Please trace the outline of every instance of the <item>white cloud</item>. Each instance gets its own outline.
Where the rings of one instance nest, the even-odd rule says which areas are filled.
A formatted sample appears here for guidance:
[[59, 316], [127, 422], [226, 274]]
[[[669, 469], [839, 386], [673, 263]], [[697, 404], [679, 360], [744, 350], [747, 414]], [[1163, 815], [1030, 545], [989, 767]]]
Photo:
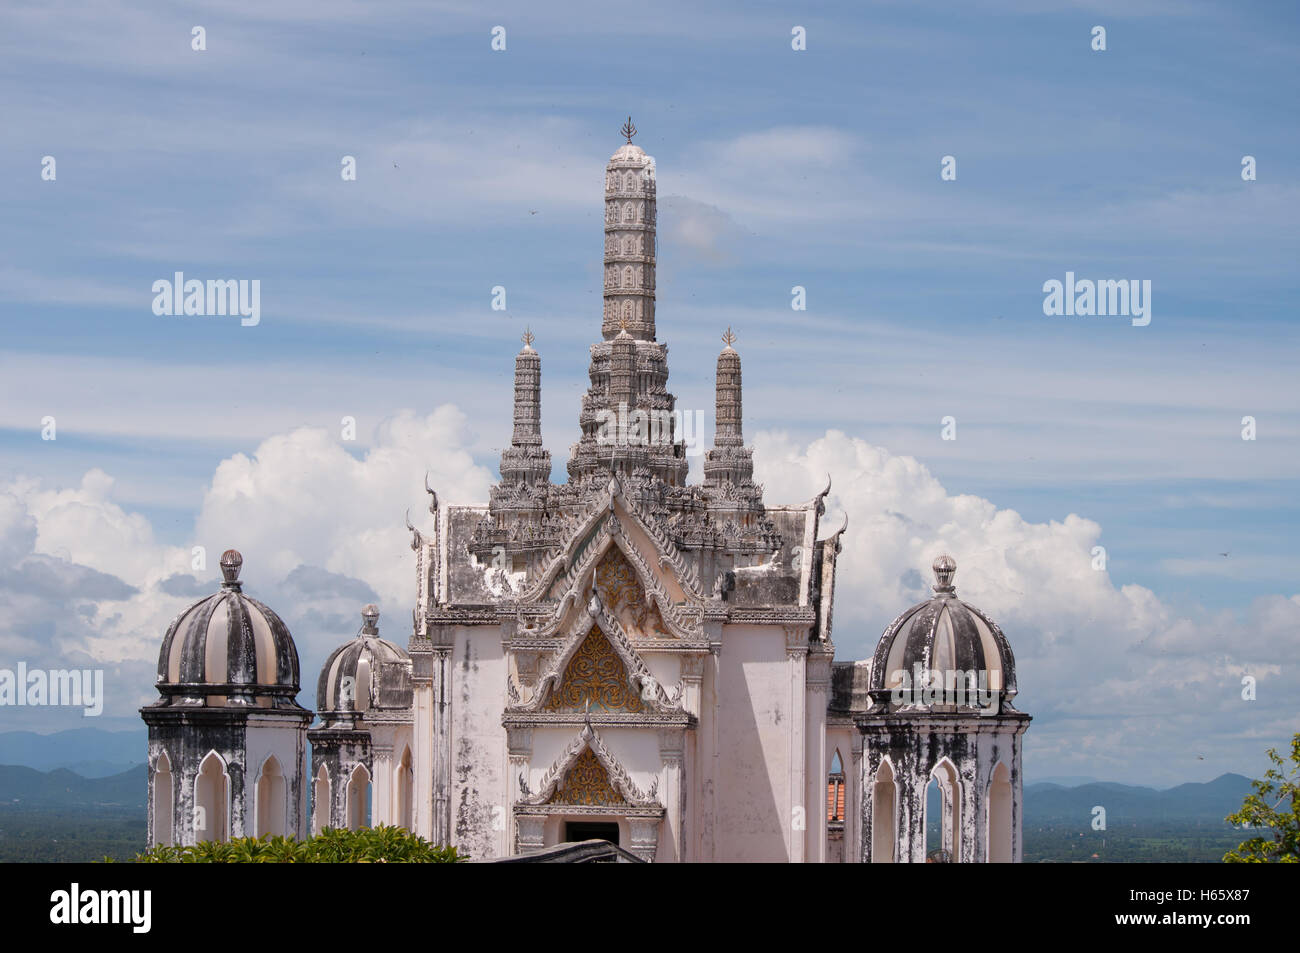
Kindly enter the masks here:
[[425, 472], [445, 503], [485, 501], [493, 473], [475, 464], [467, 448], [472, 441], [462, 411], [447, 404], [424, 417], [405, 410], [381, 423], [366, 454], [354, 457], [336, 435], [322, 428], [303, 428], [265, 439], [251, 456], [237, 454], [223, 461], [217, 468], [198, 517], [196, 534], [213, 552], [235, 547], [243, 553], [249, 579], [279, 580], [304, 563], [367, 581], [388, 605], [407, 611], [414, 601], [414, 570], [403, 513], [409, 508], [416, 525], [428, 526]]
[[[1262, 598], [1238, 613], [1209, 613], [1195, 604], [1168, 604], [1146, 587], [1113, 581], [1107, 572], [1092, 570], [1092, 549], [1103, 538], [1100, 525], [1073, 513], [1047, 523], [1033, 523], [978, 496], [950, 494], [920, 462], [834, 431], [804, 446], [779, 433], [757, 435], [755, 464], [770, 501], [807, 499], [830, 472], [834, 479], [826, 525], [834, 526], [843, 511], [851, 518], [838, 571], [835, 639], [840, 657], [869, 657], [885, 625], [905, 608], [929, 595], [931, 559], [944, 551], [956, 557], [958, 595], [989, 613], [1004, 629], [1017, 656], [1021, 706], [1041, 719], [1029, 736], [1029, 774], [1079, 773], [1172, 784], [1206, 772], [1205, 780], [1225, 770], [1248, 771], [1263, 750], [1256, 740], [1262, 724], [1284, 727], [1284, 732], [1266, 736], [1276, 745], [1300, 726], [1289, 689], [1298, 674], [1294, 633], [1300, 625], [1300, 596]], [[1241, 698], [1242, 675], [1253, 675], [1259, 682], [1257, 701]], [[1205, 762], [1178, 757], [1194, 747]]]

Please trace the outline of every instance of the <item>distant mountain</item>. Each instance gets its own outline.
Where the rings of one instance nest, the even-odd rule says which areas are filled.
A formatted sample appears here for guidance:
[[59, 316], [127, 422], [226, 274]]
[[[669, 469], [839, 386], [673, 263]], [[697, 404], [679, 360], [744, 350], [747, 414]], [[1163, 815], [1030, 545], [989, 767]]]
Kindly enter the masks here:
[[138, 731], [111, 732], [93, 728], [73, 729], [47, 734], [24, 731], [0, 732], [0, 765], [16, 765], [46, 771], [62, 768], [73, 770], [84, 777], [103, 777], [119, 773], [134, 765], [144, 764], [147, 753], [147, 734], [143, 724]]
[[[1098, 783], [1099, 779], [1089, 776], [1049, 776], [1033, 780], [1032, 785], [1043, 784], [1053, 784], [1065, 787], [1075, 787], [1093, 783]], [[1026, 789], [1031, 785], [1027, 784]]]
[[145, 809], [147, 796], [147, 767], [142, 764], [116, 775], [100, 778], [86, 778], [65, 769], [43, 772], [23, 766], [0, 765], [0, 809], [106, 808]]
[[1107, 826], [1112, 828], [1128, 823], [1158, 821], [1188, 821], [1222, 825], [1226, 815], [1239, 809], [1245, 796], [1252, 791], [1250, 779], [1238, 774], [1225, 774], [1209, 782], [1183, 784], [1166, 790], [1104, 782], [1095, 782], [1073, 787], [1043, 782], [1026, 785], [1024, 792], [1026, 826], [1059, 823], [1090, 822], [1094, 806], [1102, 806], [1106, 809]]

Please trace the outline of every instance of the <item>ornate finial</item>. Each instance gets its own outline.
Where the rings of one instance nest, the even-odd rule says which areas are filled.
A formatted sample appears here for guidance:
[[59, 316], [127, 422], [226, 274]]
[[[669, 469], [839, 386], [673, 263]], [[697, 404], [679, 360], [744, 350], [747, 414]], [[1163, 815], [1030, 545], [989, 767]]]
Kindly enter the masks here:
[[535, 339], [530, 327], [527, 327], [521, 339], [525, 345], [526, 348], [530, 348]]
[[627, 334], [629, 325], [626, 316], [620, 316], [618, 325], [621, 334]]
[[238, 551], [231, 549], [223, 553], [220, 560], [220, 565], [224, 581], [224, 587], [236, 589], [240, 588], [239, 576], [243, 561], [241, 555]]
[[734, 343], [737, 339], [736, 335], [732, 331], [731, 327], [729, 326], [726, 332], [721, 336], [727, 348], [731, 348]]
[[361, 611], [363, 622], [362, 634], [374, 635], [377, 634], [377, 622], [380, 613], [376, 605], [372, 604], [367, 604]]
[[630, 115], [629, 115], [626, 123], [620, 128], [620, 134], [624, 135], [628, 143], [631, 144], [633, 136], [637, 134], [637, 129], [632, 123]]
[[946, 554], [938, 556], [933, 562], [932, 567], [938, 584], [932, 588], [938, 593], [955, 593], [955, 588], [952, 584], [952, 579], [955, 573], [956, 567], [955, 559]]

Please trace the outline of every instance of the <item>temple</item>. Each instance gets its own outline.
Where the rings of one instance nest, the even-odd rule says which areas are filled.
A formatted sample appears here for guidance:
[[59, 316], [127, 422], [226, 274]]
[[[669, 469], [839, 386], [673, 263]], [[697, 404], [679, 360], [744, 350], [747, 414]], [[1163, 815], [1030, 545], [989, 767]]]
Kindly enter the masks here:
[[[564, 483], [552, 482], [552, 460], [541, 438], [542, 361], [530, 330], [515, 358], [512, 435], [486, 506], [444, 505], [430, 486], [428, 520], [408, 524], [417, 561], [417, 598], [406, 648], [380, 637], [377, 608], [366, 606], [358, 636], [331, 655], [317, 681], [318, 726], [297, 703], [297, 656], [291, 639], [251, 634], [213, 655], [211, 632], [248, 610], [226, 589], [182, 614], [166, 635], [159, 670], [160, 702], [141, 710], [150, 728], [151, 842], [182, 843], [213, 837], [395, 823], [479, 859], [534, 854], [569, 841], [607, 839], [642, 861], [869, 862], [1020, 860], [1021, 737], [1030, 718], [1014, 709], [1014, 658], [997, 624], [956, 598], [951, 558], [935, 560], [935, 597], [907, 611], [883, 634], [873, 660], [836, 662], [832, 628], [837, 560], [848, 519], [829, 531], [823, 524], [830, 484], [803, 502], [767, 503], [744, 439], [741, 358], [729, 327], [717, 360], [714, 431], [699, 485], [687, 483], [689, 442], [669, 382], [668, 347], [656, 338], [656, 162], [634, 143], [631, 120], [605, 171], [603, 313]], [[301, 776], [303, 737], [311, 744], [310, 779]], [[206, 828], [189, 819], [200, 800]]]

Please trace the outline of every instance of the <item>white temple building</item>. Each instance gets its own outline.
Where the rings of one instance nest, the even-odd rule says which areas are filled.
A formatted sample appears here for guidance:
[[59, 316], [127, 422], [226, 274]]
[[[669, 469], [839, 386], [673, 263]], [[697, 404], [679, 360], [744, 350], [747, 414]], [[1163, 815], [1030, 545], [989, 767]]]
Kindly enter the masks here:
[[207, 839], [394, 823], [480, 859], [534, 853], [564, 842], [605, 838], [646, 862], [1015, 862], [1021, 859], [1021, 738], [1031, 719], [1011, 706], [1016, 692], [1014, 655], [996, 623], [955, 596], [953, 559], [936, 558], [934, 597], [904, 612], [882, 635], [872, 660], [836, 662], [832, 631], [836, 562], [847, 523], [825, 532], [825, 490], [802, 503], [767, 504], [743, 439], [741, 361], [729, 330], [717, 362], [715, 435], [699, 484], [688, 484], [686, 446], [668, 381], [667, 347], [655, 337], [656, 169], [628, 123], [604, 176], [604, 313], [564, 483], [551, 483], [552, 462], [541, 441], [541, 360], [530, 333], [516, 358], [512, 439], [486, 506], [442, 506], [432, 487], [426, 525], [410, 526], [418, 576], [412, 630], [404, 648], [379, 636], [378, 609], [365, 607], [360, 632], [328, 657], [317, 684], [318, 726], [294, 700], [299, 688], [297, 651], [280, 617], [242, 593], [237, 552], [223, 556], [224, 589], [182, 613], [165, 634], [158, 670], [160, 701], [141, 710], [149, 729], [150, 843], [188, 844]]

